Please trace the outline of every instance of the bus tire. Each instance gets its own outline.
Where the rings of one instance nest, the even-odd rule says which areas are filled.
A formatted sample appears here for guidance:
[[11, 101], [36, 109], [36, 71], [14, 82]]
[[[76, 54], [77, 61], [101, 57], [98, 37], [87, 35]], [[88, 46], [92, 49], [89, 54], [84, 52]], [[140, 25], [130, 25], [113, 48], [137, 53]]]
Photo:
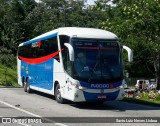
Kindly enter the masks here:
[[55, 98], [58, 103], [63, 104], [65, 103], [65, 99], [61, 97], [60, 86], [58, 83], [55, 89]]
[[25, 80], [24, 85], [23, 87], [25, 92], [27, 92], [27, 85]]
[[24, 91], [28, 93], [31, 93], [31, 91], [28, 79], [26, 79], [26, 81], [24, 83]]
[[23, 75], [22, 82], [22, 87], [24, 88], [25, 79]]

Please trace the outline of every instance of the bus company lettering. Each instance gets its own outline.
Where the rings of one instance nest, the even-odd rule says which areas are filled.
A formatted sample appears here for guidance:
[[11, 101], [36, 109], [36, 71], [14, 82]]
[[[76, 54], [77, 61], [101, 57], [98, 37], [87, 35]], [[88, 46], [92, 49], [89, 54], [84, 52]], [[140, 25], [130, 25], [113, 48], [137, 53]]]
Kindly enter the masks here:
[[109, 88], [109, 84], [91, 84], [91, 88], [107, 88], [108, 89]]

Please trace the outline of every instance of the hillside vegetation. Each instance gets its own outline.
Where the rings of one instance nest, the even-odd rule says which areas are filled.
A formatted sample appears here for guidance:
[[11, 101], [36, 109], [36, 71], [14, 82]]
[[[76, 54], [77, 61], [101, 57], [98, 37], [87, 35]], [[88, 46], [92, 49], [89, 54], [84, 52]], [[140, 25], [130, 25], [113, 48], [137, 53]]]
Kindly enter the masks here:
[[17, 74], [16, 69], [12, 69], [1, 64], [0, 65], [0, 86], [19, 86], [17, 82]]

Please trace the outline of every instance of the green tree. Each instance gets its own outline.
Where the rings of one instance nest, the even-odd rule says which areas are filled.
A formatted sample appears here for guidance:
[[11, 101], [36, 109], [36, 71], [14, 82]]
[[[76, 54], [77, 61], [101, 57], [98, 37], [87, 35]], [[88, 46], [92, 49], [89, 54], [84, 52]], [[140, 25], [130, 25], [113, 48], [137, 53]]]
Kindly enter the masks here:
[[27, 14], [28, 16], [28, 12], [29, 14], [32, 8], [33, 10], [33, 4], [35, 4], [35, 1], [33, 0], [10, 0], [12, 1], [1, 0], [1, 8], [0, 12], [1, 16], [0, 21], [1, 34], [0, 39], [2, 44], [1, 44], [2, 46], [8, 48], [6, 49], [11, 49], [14, 54], [15, 55], [17, 51], [17, 47], [18, 45], [17, 40], [19, 40], [19, 38], [23, 37], [25, 33], [24, 26], [24, 21], [26, 17]]
[[[157, 80], [158, 88], [159, 90], [160, 86], [160, 53], [159, 55], [160, 49], [160, 23], [159, 25], [160, 19], [159, 17], [160, 13], [160, 1], [158, 0], [152, 0], [154, 1], [148, 0], [114, 0], [111, 2], [115, 3], [115, 6], [111, 6], [106, 3], [105, 2], [105, 5], [103, 0], [99, 0], [97, 3], [97, 8], [105, 10], [109, 13], [109, 17], [107, 21], [101, 23], [101, 28], [115, 32], [121, 39], [123, 44], [125, 44], [133, 48], [134, 52], [134, 61], [132, 67], [129, 69], [133, 71], [129, 71], [134, 75], [137, 75], [137, 73], [140, 75], [149, 76], [153, 73]], [[146, 74], [146, 73], [151, 73], [147, 75]]]

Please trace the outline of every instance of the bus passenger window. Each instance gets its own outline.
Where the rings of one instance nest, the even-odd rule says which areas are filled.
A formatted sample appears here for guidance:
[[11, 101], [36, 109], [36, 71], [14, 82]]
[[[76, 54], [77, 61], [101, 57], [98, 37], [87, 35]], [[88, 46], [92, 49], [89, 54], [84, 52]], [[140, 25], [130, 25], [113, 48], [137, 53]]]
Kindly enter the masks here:
[[69, 53], [68, 48], [64, 47], [64, 50], [62, 51], [63, 63], [65, 71], [70, 75], [71, 75], [71, 62], [69, 58]]

